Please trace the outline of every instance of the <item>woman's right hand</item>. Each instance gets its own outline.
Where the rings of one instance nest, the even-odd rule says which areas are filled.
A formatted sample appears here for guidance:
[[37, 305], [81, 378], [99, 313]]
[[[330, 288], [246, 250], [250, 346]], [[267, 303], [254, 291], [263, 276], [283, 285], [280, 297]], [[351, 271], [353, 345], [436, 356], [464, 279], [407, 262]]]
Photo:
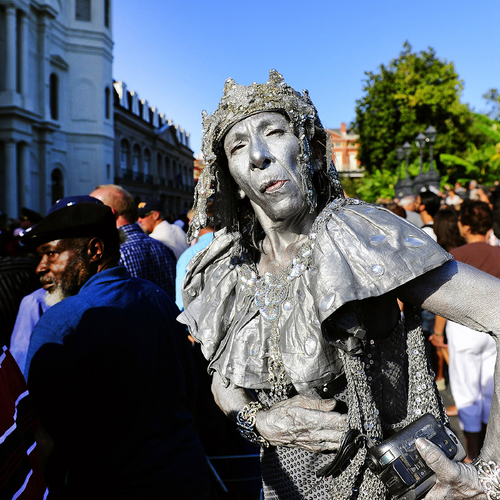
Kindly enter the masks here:
[[309, 398], [302, 395], [298, 395], [292, 398], [279, 402], [267, 410], [259, 410], [256, 415], [256, 428], [261, 436], [267, 440], [271, 445], [277, 446], [298, 447], [313, 452], [320, 452], [337, 450], [347, 429], [347, 415], [337, 413], [332, 411], [337, 403], [334, 399], [323, 400]]

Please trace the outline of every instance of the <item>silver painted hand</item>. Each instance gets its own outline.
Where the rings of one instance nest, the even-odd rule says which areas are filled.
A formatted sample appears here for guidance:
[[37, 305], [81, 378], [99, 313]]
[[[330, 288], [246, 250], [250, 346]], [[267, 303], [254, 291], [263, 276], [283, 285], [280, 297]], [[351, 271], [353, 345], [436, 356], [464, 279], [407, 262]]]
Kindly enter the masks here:
[[430, 468], [436, 473], [437, 479], [436, 485], [430, 490], [424, 498], [426, 500], [463, 500], [467, 499], [482, 500], [487, 500], [484, 490], [479, 481], [476, 469], [470, 464], [459, 463], [449, 459], [446, 456], [437, 446], [425, 439], [419, 438], [416, 442], [418, 450], [422, 457]]
[[337, 403], [334, 399], [324, 400], [315, 400], [302, 395], [298, 395], [290, 399], [275, 404], [268, 410], [260, 410], [257, 414], [256, 427], [260, 434], [272, 445], [278, 446], [297, 447], [314, 452], [330, 451], [338, 449], [347, 428], [347, 416], [332, 411]]

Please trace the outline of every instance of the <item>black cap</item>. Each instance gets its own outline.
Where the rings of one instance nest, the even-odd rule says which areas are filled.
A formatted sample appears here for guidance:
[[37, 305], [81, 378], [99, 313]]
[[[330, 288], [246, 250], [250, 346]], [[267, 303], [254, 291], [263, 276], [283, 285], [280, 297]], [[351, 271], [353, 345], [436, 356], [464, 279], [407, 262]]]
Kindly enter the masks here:
[[50, 213], [37, 224], [32, 227], [27, 229], [20, 239], [24, 245], [37, 246], [47, 242], [59, 239], [87, 237], [100, 237], [107, 240], [119, 240], [118, 231], [116, 227], [116, 220], [111, 208], [101, 203], [85, 202], [65, 206]]
[[138, 217], [143, 217], [152, 211], [156, 211], [161, 212], [163, 211], [163, 205], [160, 200], [156, 199], [148, 199], [138, 204]]
[[37, 212], [26, 207], [22, 207], [21, 212], [22, 217], [24, 220], [28, 220], [36, 224], [37, 223], [41, 220], [42, 220], [43, 216]]
[[103, 204], [99, 199], [86, 195], [79, 195], [77, 196], [70, 196], [57, 200], [55, 204], [48, 210], [47, 215], [53, 212], [53, 211], [58, 210], [64, 207], [73, 205], [79, 203], [90, 203]]

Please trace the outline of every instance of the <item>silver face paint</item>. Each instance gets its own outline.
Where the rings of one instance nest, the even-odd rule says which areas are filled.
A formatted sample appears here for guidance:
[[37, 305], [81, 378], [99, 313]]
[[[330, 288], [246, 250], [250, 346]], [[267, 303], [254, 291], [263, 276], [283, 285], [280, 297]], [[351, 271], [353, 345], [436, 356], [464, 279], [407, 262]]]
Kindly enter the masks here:
[[282, 114], [275, 112], [262, 112], [244, 119], [233, 126], [225, 137], [224, 148], [227, 158], [230, 173], [239, 187], [251, 201], [255, 208], [260, 207], [267, 217], [273, 221], [281, 221], [308, 210], [304, 194], [301, 189], [301, 182], [298, 165], [298, 156], [300, 152], [299, 141], [292, 131], [289, 121]]

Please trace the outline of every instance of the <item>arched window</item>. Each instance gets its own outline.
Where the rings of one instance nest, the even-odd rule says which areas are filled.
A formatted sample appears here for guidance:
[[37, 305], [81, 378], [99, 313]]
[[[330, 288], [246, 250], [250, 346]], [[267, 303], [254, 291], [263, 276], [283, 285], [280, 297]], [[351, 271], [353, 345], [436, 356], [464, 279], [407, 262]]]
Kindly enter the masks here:
[[110, 88], [106, 86], [105, 91], [105, 117], [106, 119], [110, 119], [111, 113], [111, 95]]
[[52, 171], [51, 176], [51, 204], [54, 205], [59, 199], [64, 198], [64, 192], [63, 175], [60, 169], [57, 168]]
[[139, 172], [140, 160], [140, 149], [138, 145], [135, 145], [133, 151], [133, 159], [132, 170], [135, 172]]
[[165, 177], [168, 179], [172, 179], [172, 176], [170, 168], [170, 159], [169, 157], [165, 157]]
[[58, 95], [59, 91], [58, 87], [59, 87], [58, 77], [55, 73], [51, 73], [49, 80], [49, 84], [50, 88], [49, 91], [50, 107], [50, 111], [51, 119], [58, 120], [58, 111], [59, 97]]
[[162, 158], [162, 157], [161, 153], [157, 153], [156, 170], [158, 171], [156, 172], [159, 177], [164, 177]]
[[143, 164], [144, 170], [143, 168], [144, 173], [146, 176], [150, 174], [151, 154], [149, 150], [147, 148], [144, 152], [144, 166]]
[[127, 140], [123, 138], [120, 144], [120, 168], [122, 172], [122, 174], [127, 170], [129, 163], [130, 150], [130, 146]]
[[177, 164], [177, 163], [174, 159], [173, 164], [173, 169], [174, 181], [176, 185], [180, 185], [182, 182], [182, 175], [178, 169]]

